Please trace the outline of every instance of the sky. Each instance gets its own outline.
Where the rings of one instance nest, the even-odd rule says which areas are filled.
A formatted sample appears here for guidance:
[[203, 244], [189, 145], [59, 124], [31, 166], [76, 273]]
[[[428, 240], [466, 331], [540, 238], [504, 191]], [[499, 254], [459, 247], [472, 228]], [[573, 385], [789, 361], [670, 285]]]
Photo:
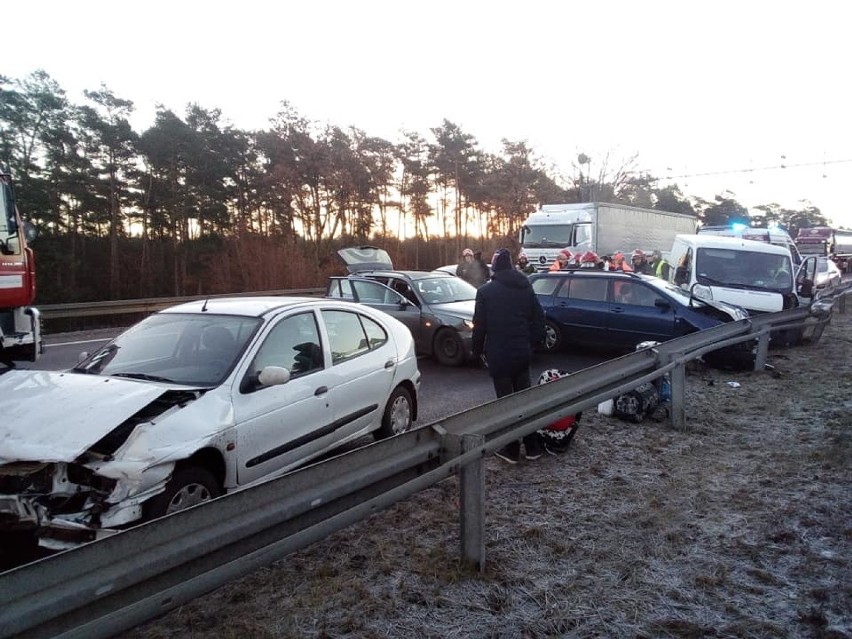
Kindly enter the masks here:
[[76, 103], [84, 103], [83, 91], [107, 86], [116, 96], [134, 101], [133, 127], [140, 132], [152, 125], [158, 104], [182, 116], [188, 102], [221, 110], [224, 120], [242, 129], [264, 129], [285, 100], [310, 120], [363, 130], [397, 143], [401, 130], [416, 131], [431, 140], [430, 130], [448, 120], [475, 138], [484, 152], [500, 153], [503, 139], [527, 142], [538, 156], [565, 177], [575, 176], [578, 154], [590, 156], [594, 174], [606, 158], [613, 169], [635, 156], [635, 166], [662, 179], [672, 177], [686, 194], [709, 199], [722, 193], [749, 207], [772, 203], [798, 210], [810, 202], [836, 225], [852, 226], [852, 110], [849, 74], [852, 40], [848, 35], [852, 7], [841, 1], [628, 0], [491, 2], [476, 0], [431, 0], [424, 2], [349, 0], [202, 2], [195, 0], [104, 1], [30, 0], [4, 5], [2, 75], [20, 80], [39, 68], [45, 70]]

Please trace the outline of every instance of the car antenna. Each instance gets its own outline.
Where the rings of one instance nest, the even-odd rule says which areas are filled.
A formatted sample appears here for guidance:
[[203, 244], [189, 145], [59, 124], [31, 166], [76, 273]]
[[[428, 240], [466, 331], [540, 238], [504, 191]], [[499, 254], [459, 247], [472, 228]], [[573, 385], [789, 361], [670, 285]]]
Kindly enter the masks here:
[[202, 307], [201, 312], [206, 312], [207, 308], [207, 305], [209, 301], [209, 298], [206, 298]]

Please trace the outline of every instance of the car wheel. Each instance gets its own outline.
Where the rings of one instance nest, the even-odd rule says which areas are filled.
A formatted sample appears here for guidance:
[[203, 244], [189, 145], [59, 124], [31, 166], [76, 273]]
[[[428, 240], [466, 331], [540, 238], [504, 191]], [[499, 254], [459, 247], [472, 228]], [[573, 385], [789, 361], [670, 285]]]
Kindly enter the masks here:
[[545, 352], [555, 352], [560, 350], [563, 345], [563, 339], [561, 329], [554, 323], [550, 321], [546, 321], [545, 326], [545, 337], [542, 350]]
[[375, 433], [376, 439], [381, 439], [409, 431], [413, 424], [413, 402], [410, 392], [405, 388], [399, 385], [391, 395], [388, 401], [383, 415], [381, 427]]
[[167, 484], [165, 491], [147, 501], [144, 506], [145, 518], [152, 519], [183, 510], [192, 506], [207, 502], [221, 495], [222, 491], [213, 474], [204, 468], [188, 466], [183, 468], [177, 467]]
[[444, 329], [439, 331], [435, 338], [433, 351], [436, 358], [441, 365], [448, 366], [460, 366], [464, 362], [465, 356], [463, 345], [461, 340], [456, 331], [449, 329]]

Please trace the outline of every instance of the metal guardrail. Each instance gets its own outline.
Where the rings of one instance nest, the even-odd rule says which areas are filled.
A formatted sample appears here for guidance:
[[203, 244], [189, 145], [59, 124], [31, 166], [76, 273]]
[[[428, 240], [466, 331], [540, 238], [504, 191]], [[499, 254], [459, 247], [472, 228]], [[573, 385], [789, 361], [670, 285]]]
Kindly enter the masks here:
[[286, 295], [303, 296], [322, 296], [325, 292], [325, 288], [304, 288], [238, 293], [173, 297], [166, 297], [142, 299], [116, 300], [100, 302], [89, 302], [58, 304], [38, 305], [43, 320], [139, 313], [152, 313], [180, 303], [198, 300], [231, 297], [264, 296], [282, 296]]
[[669, 372], [672, 380], [672, 425], [685, 427], [685, 363], [723, 345], [758, 339], [758, 360], [772, 330], [799, 325], [817, 341], [831, 316], [831, 299], [809, 309], [796, 309], [718, 326], [590, 367], [553, 383], [533, 387], [404, 434], [387, 439], [220, 498], [200, 507], [183, 511], [64, 553], [0, 574], [0, 637], [108, 637], [144, 622], [306, 546], [434, 484], [454, 474], [460, 474], [460, 547], [465, 560], [484, 566], [484, 457], [497, 449], [562, 417], [579, 412]]

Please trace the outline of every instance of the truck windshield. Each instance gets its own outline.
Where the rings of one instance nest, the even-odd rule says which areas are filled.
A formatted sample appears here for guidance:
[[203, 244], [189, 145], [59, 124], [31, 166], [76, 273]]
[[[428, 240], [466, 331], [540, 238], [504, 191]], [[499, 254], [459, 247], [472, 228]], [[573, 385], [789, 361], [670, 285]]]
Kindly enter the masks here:
[[538, 225], [524, 226], [522, 230], [522, 246], [525, 248], [551, 248], [572, 246], [572, 224], [555, 224], [553, 225]]
[[764, 290], [782, 293], [790, 292], [793, 287], [793, 276], [791, 272], [791, 259], [787, 256], [778, 254], [715, 248], [698, 248], [696, 260], [696, 279], [699, 284], [710, 286], [727, 286], [735, 288]]

